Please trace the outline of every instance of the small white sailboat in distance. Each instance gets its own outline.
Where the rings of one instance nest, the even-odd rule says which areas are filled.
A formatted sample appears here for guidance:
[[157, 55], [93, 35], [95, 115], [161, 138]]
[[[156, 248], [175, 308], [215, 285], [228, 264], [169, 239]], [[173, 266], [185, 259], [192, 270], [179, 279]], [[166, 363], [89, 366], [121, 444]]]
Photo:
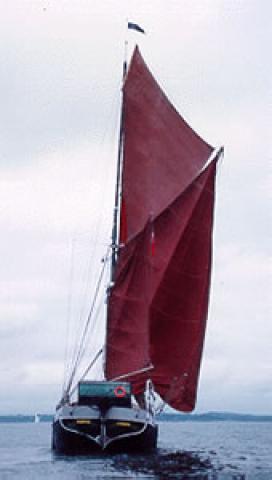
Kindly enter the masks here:
[[34, 423], [40, 423], [41, 419], [39, 414], [37, 413], [35, 413], [34, 418]]

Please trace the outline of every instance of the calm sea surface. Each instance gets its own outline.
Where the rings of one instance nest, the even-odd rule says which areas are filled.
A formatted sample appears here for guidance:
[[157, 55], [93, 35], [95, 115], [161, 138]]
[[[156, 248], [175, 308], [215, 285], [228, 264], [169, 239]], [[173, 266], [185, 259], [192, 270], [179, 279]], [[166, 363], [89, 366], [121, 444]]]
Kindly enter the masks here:
[[66, 457], [53, 455], [50, 449], [50, 441], [51, 427], [50, 423], [30, 424], [0, 424], [0, 480], [37, 480], [50, 479], [55, 480], [120, 479], [124, 478], [163, 479], [173, 478], [178, 479], [219, 480], [231, 479], [238, 480], [272, 480], [272, 423], [262, 423], [215, 422], [203, 423], [198, 422], [178, 423], [162, 422], [160, 426], [159, 449], [156, 454], [148, 455], [125, 455], [85, 457]]

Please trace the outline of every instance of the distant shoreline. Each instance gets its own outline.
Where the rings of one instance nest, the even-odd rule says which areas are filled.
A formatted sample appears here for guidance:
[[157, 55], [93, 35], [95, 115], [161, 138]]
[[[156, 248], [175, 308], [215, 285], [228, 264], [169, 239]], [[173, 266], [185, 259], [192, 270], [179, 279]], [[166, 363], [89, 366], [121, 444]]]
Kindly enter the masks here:
[[[272, 415], [239, 414], [236, 413], [208, 412], [209, 413], [197, 414], [164, 413], [158, 416], [157, 419], [158, 421], [167, 422], [216, 422], [220, 421], [229, 422], [272, 422]], [[34, 423], [36, 415], [22, 415], [18, 414], [16, 415], [0, 415], [0, 423]], [[38, 414], [39, 418], [39, 422], [43, 423], [46, 422], [52, 422], [54, 416], [50, 414]]]
[[243, 422], [272, 422], [272, 415], [243, 414], [224, 412], [207, 412], [209, 413], [197, 414], [180, 414], [164, 413], [160, 416], [158, 418], [163, 421], [189, 422], [207, 422], [222, 421], [226, 422], [230, 421]]

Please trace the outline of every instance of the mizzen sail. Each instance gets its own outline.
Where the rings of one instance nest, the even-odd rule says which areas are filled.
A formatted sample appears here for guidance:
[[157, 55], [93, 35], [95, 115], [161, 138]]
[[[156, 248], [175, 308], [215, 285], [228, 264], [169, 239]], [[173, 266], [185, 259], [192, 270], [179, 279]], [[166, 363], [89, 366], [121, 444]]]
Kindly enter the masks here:
[[156, 390], [168, 404], [179, 410], [189, 411], [194, 408], [205, 329], [208, 305], [211, 261], [211, 244], [214, 198], [214, 184], [217, 158], [203, 169], [214, 149], [201, 139], [182, 118], [170, 103], [150, 72], [136, 47], [124, 85], [124, 116], [123, 135], [124, 149], [122, 184], [121, 241], [122, 245], [115, 273], [115, 282], [109, 297], [107, 332], [106, 377], [110, 379], [141, 371], [130, 378], [135, 393], [143, 392], [145, 379], [151, 378]]

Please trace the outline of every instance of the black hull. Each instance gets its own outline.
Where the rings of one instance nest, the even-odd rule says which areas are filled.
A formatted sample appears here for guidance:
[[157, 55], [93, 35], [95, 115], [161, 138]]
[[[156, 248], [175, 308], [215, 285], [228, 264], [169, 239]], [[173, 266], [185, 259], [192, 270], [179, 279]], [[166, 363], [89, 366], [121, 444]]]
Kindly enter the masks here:
[[52, 448], [55, 453], [73, 455], [84, 454], [111, 453], [144, 452], [149, 452], [156, 449], [158, 429], [157, 425], [147, 424], [143, 431], [136, 434], [132, 432], [127, 434], [126, 436], [113, 438], [103, 447], [95, 441], [83, 434], [70, 431], [64, 428], [59, 420], [57, 420], [53, 423], [52, 430]]

